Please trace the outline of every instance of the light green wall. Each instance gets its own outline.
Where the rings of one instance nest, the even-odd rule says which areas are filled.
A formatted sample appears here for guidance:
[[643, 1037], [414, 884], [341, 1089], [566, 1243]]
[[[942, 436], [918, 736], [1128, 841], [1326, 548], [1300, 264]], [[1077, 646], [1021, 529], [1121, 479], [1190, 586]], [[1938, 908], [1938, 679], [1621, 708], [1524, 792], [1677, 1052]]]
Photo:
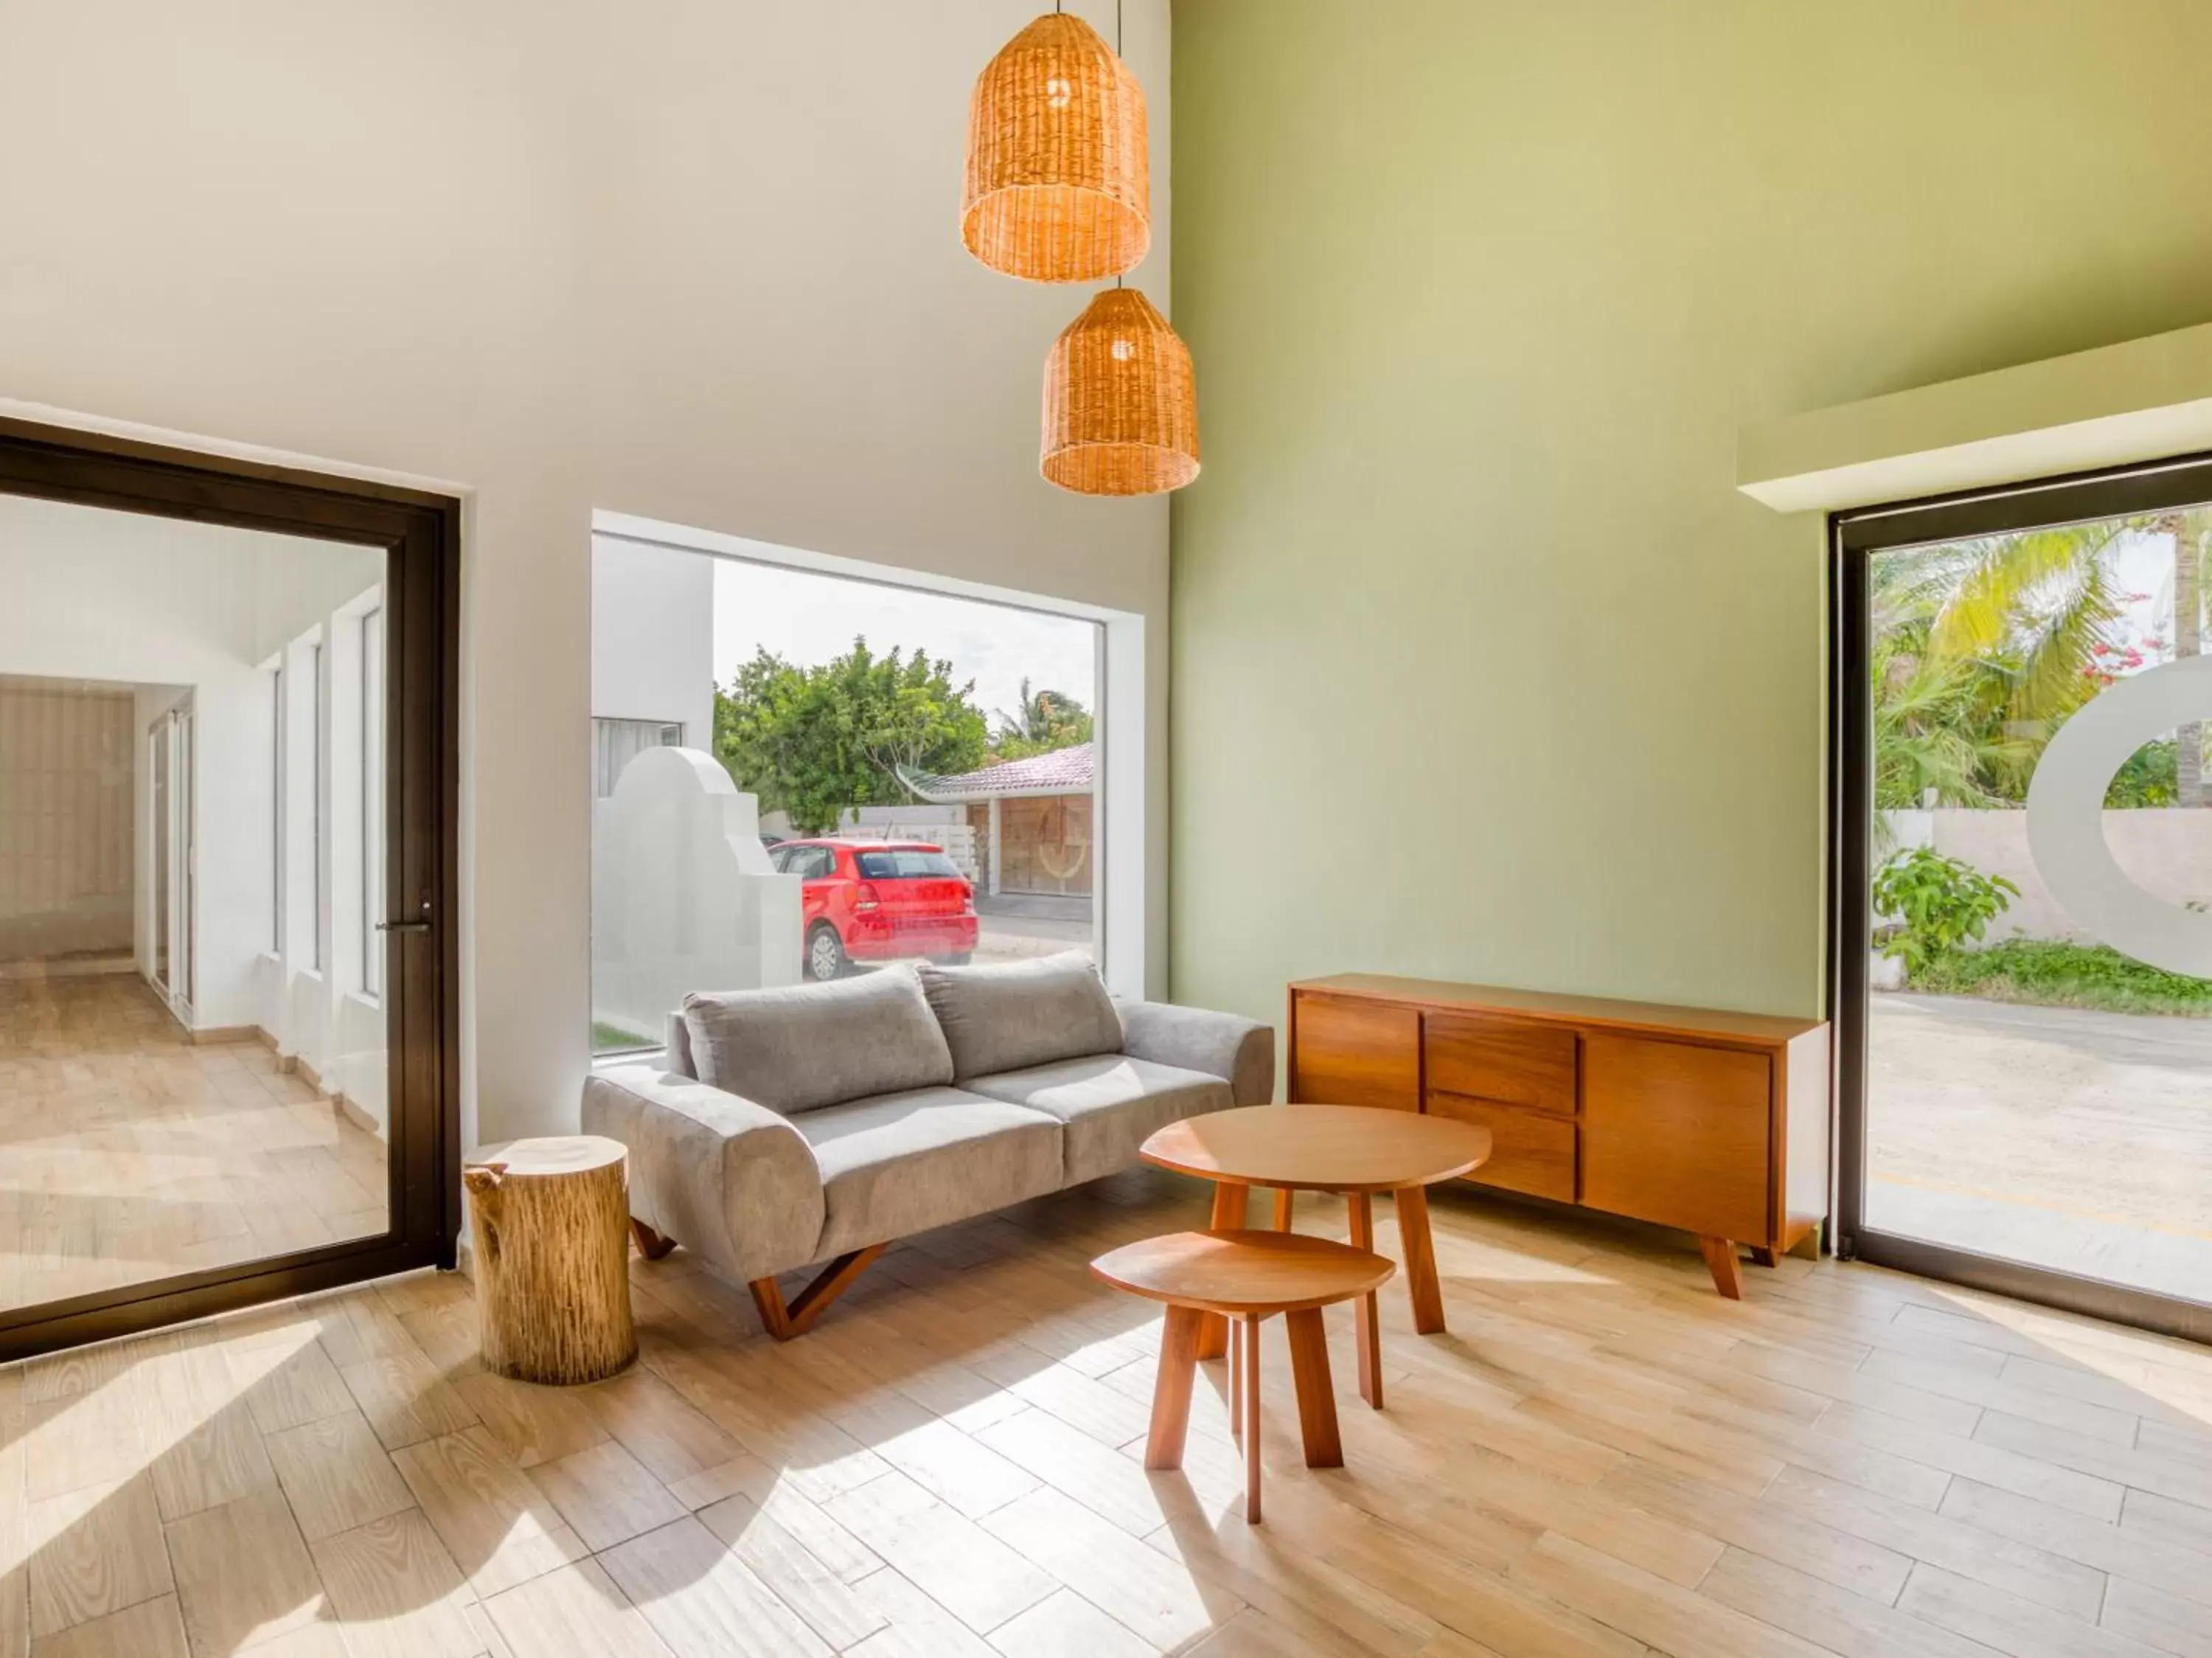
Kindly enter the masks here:
[[2212, 320], [2212, 3], [2168, 0], [1175, 0], [1173, 320], [1197, 355], [1205, 473], [1174, 502], [1171, 977], [1176, 997], [1279, 1018], [1286, 979], [1336, 970], [1395, 971], [1785, 1012], [1814, 1012], [1821, 1000], [1824, 598], [1819, 522], [1774, 515], [1731, 487], [1739, 424]]

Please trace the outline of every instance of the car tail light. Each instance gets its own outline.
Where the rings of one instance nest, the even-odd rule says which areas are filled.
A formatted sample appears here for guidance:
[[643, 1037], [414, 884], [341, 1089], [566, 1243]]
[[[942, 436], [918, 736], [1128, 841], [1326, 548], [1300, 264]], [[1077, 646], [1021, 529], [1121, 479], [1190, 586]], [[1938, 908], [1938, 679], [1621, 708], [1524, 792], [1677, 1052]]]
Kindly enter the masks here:
[[881, 907], [880, 896], [873, 883], [863, 881], [857, 886], [854, 909], [862, 911], [875, 911]]

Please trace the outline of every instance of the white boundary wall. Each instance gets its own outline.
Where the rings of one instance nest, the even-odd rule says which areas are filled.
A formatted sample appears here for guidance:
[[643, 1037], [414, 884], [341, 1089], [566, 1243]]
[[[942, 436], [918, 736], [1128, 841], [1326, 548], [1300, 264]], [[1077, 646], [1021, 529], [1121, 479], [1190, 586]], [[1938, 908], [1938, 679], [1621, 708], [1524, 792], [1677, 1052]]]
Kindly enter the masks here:
[[[2029, 852], [2025, 810], [1942, 809], [1884, 812], [1881, 815], [1891, 828], [1890, 850], [1923, 845], [1961, 859], [1985, 875], [2005, 877], [2021, 888], [2021, 895], [1989, 930], [1987, 943], [2014, 936], [2096, 942], [2052, 898]], [[2175, 905], [2212, 906], [2212, 809], [2146, 809], [2108, 810], [2103, 815], [2106, 841], [2122, 870], [2145, 890]]]

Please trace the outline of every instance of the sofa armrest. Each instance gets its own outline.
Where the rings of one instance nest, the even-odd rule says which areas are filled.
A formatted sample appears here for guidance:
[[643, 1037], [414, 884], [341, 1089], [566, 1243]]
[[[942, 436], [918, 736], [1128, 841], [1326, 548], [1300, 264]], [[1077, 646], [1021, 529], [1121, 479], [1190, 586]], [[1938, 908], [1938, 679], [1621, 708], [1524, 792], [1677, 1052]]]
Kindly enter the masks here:
[[1275, 1070], [1274, 1030], [1271, 1025], [1228, 1014], [1175, 1004], [1125, 1000], [1117, 1003], [1124, 1027], [1123, 1051], [1131, 1056], [1221, 1077], [1231, 1083], [1233, 1102], [1237, 1107], [1267, 1103], [1273, 1098]]
[[637, 1220], [690, 1248], [731, 1276], [747, 1282], [811, 1263], [823, 1228], [826, 1209], [818, 1166], [811, 1148], [787, 1118], [763, 1106], [679, 1075], [641, 1064], [595, 1071], [585, 1082], [581, 1111], [583, 1131], [616, 1139], [627, 1147], [630, 1207]]

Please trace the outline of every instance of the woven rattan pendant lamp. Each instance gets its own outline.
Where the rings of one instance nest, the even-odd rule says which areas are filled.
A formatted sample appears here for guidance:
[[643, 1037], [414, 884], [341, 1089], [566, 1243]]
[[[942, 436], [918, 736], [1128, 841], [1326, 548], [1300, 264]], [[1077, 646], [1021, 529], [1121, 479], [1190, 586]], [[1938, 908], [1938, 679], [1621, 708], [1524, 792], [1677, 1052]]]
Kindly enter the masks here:
[[1114, 50], [1082, 19], [1057, 11], [1036, 18], [994, 57], [977, 81], [971, 101], [962, 223], [963, 244], [985, 265], [1016, 277], [1049, 283], [1096, 282], [1123, 273], [1139, 263], [1150, 247], [1149, 189], [1146, 107], [1142, 90]]
[[1189, 350], [1142, 292], [1118, 287], [1103, 292], [1056, 340], [1048, 359], [1044, 388], [1042, 472], [1048, 481], [1075, 492], [1109, 496], [1149, 495], [1180, 488], [1196, 477], [1200, 469], [1194, 375]]

